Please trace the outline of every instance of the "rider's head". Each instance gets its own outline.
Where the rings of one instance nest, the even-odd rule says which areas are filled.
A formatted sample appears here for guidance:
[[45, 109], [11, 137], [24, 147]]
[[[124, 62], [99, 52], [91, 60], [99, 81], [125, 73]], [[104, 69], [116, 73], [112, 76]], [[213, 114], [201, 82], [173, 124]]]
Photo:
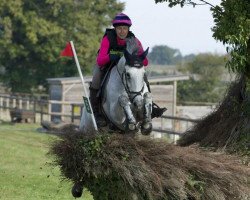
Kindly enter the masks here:
[[115, 29], [116, 33], [119, 38], [124, 39], [126, 38], [128, 34], [129, 28], [132, 24], [131, 19], [126, 15], [122, 13], [120, 13], [116, 15], [112, 22], [113, 25]]

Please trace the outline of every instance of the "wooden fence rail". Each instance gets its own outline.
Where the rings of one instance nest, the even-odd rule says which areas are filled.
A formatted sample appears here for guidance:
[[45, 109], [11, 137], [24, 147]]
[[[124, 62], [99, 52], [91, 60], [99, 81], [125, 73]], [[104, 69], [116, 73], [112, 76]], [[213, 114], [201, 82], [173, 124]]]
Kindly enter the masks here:
[[196, 123], [200, 121], [196, 119], [185, 118], [183, 117], [178, 117], [166, 115], [164, 115], [160, 118], [166, 119], [177, 120], [188, 122], [191, 122]]
[[183, 117], [179, 117], [167, 115], [164, 115], [160, 118], [162, 119], [166, 119], [173, 120], [174, 122], [173, 129], [167, 129], [153, 128], [153, 131], [161, 133], [165, 133], [168, 134], [181, 136], [183, 133], [184, 132], [179, 132], [174, 130], [175, 128], [175, 122], [177, 121], [179, 123], [183, 121], [184, 122], [198, 123], [200, 121], [196, 119], [185, 118]]
[[[24, 111], [31, 111], [35, 113], [35, 114], [34, 122], [37, 122], [37, 114], [40, 115], [40, 121], [44, 120], [45, 116], [50, 119], [51, 119], [52, 116], [57, 116], [61, 118], [63, 120], [74, 122], [75, 119], [80, 119], [80, 116], [82, 103], [76, 102], [59, 101], [53, 100], [44, 100], [33, 98], [29, 98], [16, 96], [4, 95], [0, 95], [0, 113], [4, 111], [10, 112], [14, 110], [26, 112]], [[57, 105], [68, 108], [67, 110], [63, 109], [61, 111], [57, 112], [52, 111], [52, 105]], [[79, 112], [77, 113], [75, 112], [77, 105], [79, 108]], [[1, 118], [1, 114], [0, 115]]]

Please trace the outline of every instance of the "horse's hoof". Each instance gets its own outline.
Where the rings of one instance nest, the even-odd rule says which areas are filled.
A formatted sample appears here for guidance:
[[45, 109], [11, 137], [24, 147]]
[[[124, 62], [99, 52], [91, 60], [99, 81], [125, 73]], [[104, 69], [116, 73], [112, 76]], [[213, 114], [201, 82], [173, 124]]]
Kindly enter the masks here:
[[134, 124], [128, 124], [128, 128], [131, 132], [132, 131], [136, 129], [136, 125]]
[[73, 197], [78, 198], [80, 198], [82, 196], [83, 190], [83, 184], [79, 182], [75, 183], [71, 190], [71, 192], [73, 196]]
[[152, 123], [146, 123], [141, 126], [141, 131], [142, 135], [150, 135], [150, 134], [152, 131]]
[[150, 128], [151, 126], [152, 128], [152, 124], [150, 127], [150, 123], [145, 123], [144, 125], [143, 123], [143, 127], [142, 125], [143, 129], [147, 129], [146, 130]]

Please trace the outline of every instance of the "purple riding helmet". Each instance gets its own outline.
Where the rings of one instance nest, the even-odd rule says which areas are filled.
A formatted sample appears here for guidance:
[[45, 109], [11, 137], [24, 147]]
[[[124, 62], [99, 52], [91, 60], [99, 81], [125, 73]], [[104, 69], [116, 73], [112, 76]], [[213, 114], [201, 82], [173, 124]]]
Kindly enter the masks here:
[[130, 26], [132, 25], [132, 21], [131, 20], [127, 15], [123, 13], [120, 13], [116, 15], [112, 22], [112, 23], [114, 27], [123, 25], [131, 27]]

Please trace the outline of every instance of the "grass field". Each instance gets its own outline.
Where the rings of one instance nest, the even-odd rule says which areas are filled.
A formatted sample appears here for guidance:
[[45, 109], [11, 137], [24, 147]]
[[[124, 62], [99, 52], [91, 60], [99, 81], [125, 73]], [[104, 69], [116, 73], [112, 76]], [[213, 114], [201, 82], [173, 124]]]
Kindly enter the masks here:
[[[43, 133], [40, 133], [35, 130], [40, 126], [37, 124], [19, 124], [13, 125], [5, 123], [1, 123], [0, 126], [0, 199], [3, 200], [54, 200], [71, 200], [75, 199], [71, 194], [72, 183], [61, 179], [59, 169], [51, 165], [52, 159], [51, 157], [47, 155], [49, 148], [49, 144], [57, 137]], [[84, 195], [79, 199], [90, 200], [94, 200], [88, 191], [84, 191]]]

